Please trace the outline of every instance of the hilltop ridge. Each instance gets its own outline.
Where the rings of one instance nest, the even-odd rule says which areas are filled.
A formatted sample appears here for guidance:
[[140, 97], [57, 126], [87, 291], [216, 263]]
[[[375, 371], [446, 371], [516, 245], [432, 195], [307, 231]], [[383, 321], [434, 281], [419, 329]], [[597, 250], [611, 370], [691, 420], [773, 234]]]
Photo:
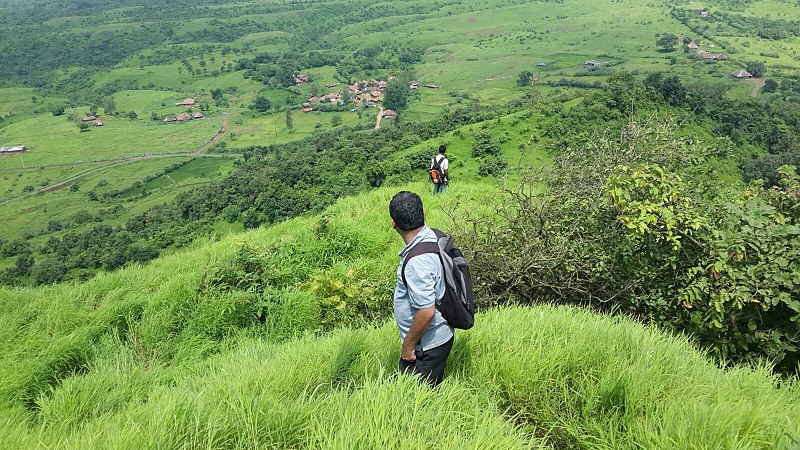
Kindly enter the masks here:
[[[143, 266], [133, 266], [80, 283], [36, 288], [0, 288], [0, 319], [6, 324], [0, 332], [0, 429], [13, 448], [175, 448], [183, 446], [313, 448], [378, 448], [435, 443], [438, 448], [559, 448], [583, 444], [595, 448], [761, 448], [772, 447], [799, 433], [800, 393], [795, 382], [779, 382], [766, 367], [719, 369], [685, 340], [621, 318], [613, 318], [577, 308], [534, 307], [483, 310], [474, 329], [459, 334], [445, 384], [437, 392], [392, 375], [398, 354], [396, 328], [388, 321], [397, 253], [402, 244], [388, 225], [387, 201], [399, 189], [395, 186], [340, 200], [323, 213], [203, 243]], [[429, 223], [448, 228], [442, 208], [455, 203], [481, 205], [487, 190], [464, 182], [436, 199], [427, 193], [426, 182], [405, 187], [422, 193]], [[442, 415], [452, 416], [459, 426], [435, 425], [419, 437], [403, 432]]]

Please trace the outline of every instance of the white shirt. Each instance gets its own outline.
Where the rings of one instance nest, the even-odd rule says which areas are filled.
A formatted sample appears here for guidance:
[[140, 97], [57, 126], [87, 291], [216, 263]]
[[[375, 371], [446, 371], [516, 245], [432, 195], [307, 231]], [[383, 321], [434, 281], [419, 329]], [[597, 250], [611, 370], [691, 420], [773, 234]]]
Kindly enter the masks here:
[[432, 158], [430, 169], [431, 168], [432, 170], [434, 166], [437, 160], [437, 159], [441, 157], [441, 160], [440, 169], [444, 178], [444, 181], [447, 181], [447, 177], [445, 174], [449, 167], [449, 162], [447, 158], [440, 154]]

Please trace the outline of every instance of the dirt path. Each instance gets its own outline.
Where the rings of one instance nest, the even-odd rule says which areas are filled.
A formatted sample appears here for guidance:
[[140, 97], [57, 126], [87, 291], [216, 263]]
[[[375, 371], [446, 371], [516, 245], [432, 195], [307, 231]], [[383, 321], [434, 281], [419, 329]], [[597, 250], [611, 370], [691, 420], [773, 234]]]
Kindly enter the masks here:
[[755, 98], [756, 97], [757, 97], [760, 89], [764, 86], [766, 79], [762, 77], [763, 78], [752, 78], [748, 80], [744, 81], [747, 83], [753, 84], [753, 88], [751, 92], [751, 97]]
[[227, 130], [227, 113], [223, 113], [222, 124], [220, 129], [211, 140], [193, 152], [185, 153], [165, 153], [149, 154], [121, 159], [111, 163], [85, 171], [32, 192], [4, 200], [0, 201], [0, 206], [14, 201], [24, 199], [41, 193], [57, 191], [69, 185], [74, 181], [96, 172], [122, 165], [145, 160], [161, 158], [211, 157], [222, 158], [238, 158], [243, 156], [240, 154], [232, 154], [201, 153], [216, 143]]
[[379, 129], [382, 118], [382, 114], [384, 110], [382, 106], [381, 106], [378, 113], [376, 120], [376, 122], [375, 129]]
[[197, 149], [192, 153], [199, 154], [205, 151], [217, 143], [222, 137], [226, 133], [228, 126], [228, 113], [223, 111], [222, 116], [222, 121], [220, 129], [217, 132], [207, 143]]
[[492, 81], [504, 79], [510, 78], [513, 76], [511, 75], [506, 75], [508, 76], [504, 76], [493, 78], [489, 78], [481, 80], [478, 81]]

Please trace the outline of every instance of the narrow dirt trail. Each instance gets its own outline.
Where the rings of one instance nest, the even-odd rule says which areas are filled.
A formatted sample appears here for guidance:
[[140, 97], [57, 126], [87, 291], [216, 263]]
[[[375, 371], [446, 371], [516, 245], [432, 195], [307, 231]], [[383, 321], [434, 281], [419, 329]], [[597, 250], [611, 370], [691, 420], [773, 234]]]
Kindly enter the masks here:
[[379, 129], [382, 118], [382, 114], [384, 110], [382, 106], [381, 106], [378, 112], [378, 116], [377, 114], [375, 129]]
[[751, 93], [751, 97], [755, 98], [756, 96], [757, 98], [760, 89], [764, 86], [766, 79], [764, 78], [758, 78], [760, 79], [755, 79], [754, 84], [754, 86]]
[[192, 153], [196, 154], [202, 153], [217, 143], [227, 131], [228, 125], [228, 113], [223, 111], [222, 116], [222, 121], [220, 129], [217, 132], [208, 142], [197, 149]]

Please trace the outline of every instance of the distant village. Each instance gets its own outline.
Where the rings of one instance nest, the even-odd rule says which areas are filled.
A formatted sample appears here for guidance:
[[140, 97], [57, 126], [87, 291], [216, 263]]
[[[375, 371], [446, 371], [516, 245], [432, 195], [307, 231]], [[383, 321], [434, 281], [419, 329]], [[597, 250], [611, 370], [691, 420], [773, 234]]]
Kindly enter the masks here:
[[[346, 91], [350, 97], [350, 101], [354, 102], [358, 106], [366, 108], [381, 107], [385, 96], [384, 92], [388, 84], [386, 80], [364, 80], [348, 86]], [[310, 96], [302, 105], [302, 112], [307, 113], [320, 109], [323, 104], [332, 104], [338, 106], [344, 106], [347, 104], [341, 92], [336, 91], [320, 96]], [[296, 85], [301, 85], [308, 82], [308, 75], [304, 74], [295, 74], [294, 79]], [[381, 114], [383, 118], [392, 118], [398, 115], [396, 111], [389, 109], [384, 109]], [[413, 80], [409, 82], [408, 90], [415, 90], [420, 88], [420, 82]], [[330, 83], [325, 85], [325, 89], [333, 89], [340, 85], [340, 83]], [[423, 87], [431, 89], [437, 89], [441, 87], [434, 84], [424, 84]], [[354, 108], [349, 111], [354, 112], [358, 109]]]
[[[186, 112], [173, 116], [167, 116], [162, 119], [164, 123], [169, 123], [184, 122], [193, 120], [202, 119], [204, 116], [200, 111], [190, 112]], [[175, 106], [179, 106], [194, 107], [196, 103], [195, 99], [191, 98], [187, 98], [175, 104]]]

